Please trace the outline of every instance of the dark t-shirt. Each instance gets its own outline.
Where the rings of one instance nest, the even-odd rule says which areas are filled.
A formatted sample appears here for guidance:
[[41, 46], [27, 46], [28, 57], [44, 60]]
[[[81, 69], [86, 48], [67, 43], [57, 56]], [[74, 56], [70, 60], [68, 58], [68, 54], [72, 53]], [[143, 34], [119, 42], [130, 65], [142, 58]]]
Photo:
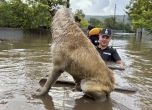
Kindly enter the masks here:
[[107, 62], [108, 61], [117, 62], [115, 61], [121, 60], [120, 56], [119, 55], [116, 50], [117, 49], [111, 48], [113, 47], [108, 47], [102, 50], [101, 48], [97, 47], [96, 48], [103, 60]]

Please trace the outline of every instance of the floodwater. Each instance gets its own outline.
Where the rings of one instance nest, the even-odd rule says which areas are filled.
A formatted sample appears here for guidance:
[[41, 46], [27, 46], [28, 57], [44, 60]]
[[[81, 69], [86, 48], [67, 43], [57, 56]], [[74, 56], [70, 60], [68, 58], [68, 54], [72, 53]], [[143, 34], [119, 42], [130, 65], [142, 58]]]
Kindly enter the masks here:
[[123, 92], [118, 92], [114, 91], [112, 92], [109, 100], [103, 103], [99, 102], [95, 102], [89, 99], [83, 97], [83, 93], [81, 92], [71, 90], [74, 88], [67, 86], [55, 86], [49, 91], [49, 95], [41, 98], [33, 98], [32, 95], [40, 86], [38, 82], [41, 78], [50, 73], [52, 68], [50, 48], [49, 47], [51, 44], [51, 37], [47, 35], [37, 35], [31, 34], [17, 39], [12, 35], [11, 40], [7, 39], [7, 40], [0, 41], [0, 110], [151, 110], [152, 106], [152, 45], [152, 41], [148, 41], [136, 42], [134, 35], [120, 36], [115, 36], [112, 43], [119, 53], [121, 57], [124, 61], [126, 65], [126, 69], [124, 71], [114, 70], [116, 81], [119, 86], [135, 87], [139, 90], [135, 93]]

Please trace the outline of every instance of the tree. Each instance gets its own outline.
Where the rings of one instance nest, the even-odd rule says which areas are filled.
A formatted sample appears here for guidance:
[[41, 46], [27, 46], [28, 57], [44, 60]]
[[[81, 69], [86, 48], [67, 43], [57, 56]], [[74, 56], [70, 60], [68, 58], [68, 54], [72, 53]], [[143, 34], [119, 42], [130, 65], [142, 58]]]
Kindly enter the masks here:
[[114, 18], [112, 17], [108, 18], [106, 18], [103, 22], [103, 27], [112, 29], [117, 30], [122, 30], [126, 32], [132, 32], [132, 29], [130, 24], [128, 23], [121, 22], [116, 20], [114, 23]]
[[0, 3], [6, 3], [6, 1], [4, 0], [0, 0]]
[[0, 3], [0, 27], [14, 27], [21, 28], [32, 29], [44, 27], [46, 28], [50, 28], [51, 26], [53, 11], [58, 5], [68, 5], [69, 7], [69, 1], [71, 0], [27, 0], [23, 2], [23, 0], [1, 0]]
[[125, 8], [128, 9], [128, 12], [127, 12], [132, 22], [132, 24], [135, 29], [138, 28], [143, 28], [147, 29], [151, 34], [152, 32], [152, 1], [150, 0], [131, 0], [130, 3], [130, 5]]
[[98, 19], [94, 18], [90, 18], [89, 23], [97, 27], [103, 27], [103, 26], [102, 22]]
[[42, 26], [49, 27], [51, 22], [50, 19], [47, 5], [42, 5], [44, 4], [34, 1], [36, 2], [32, 1], [34, 2], [27, 1], [27, 3], [24, 3], [20, 0], [10, 0], [10, 1], [3, 3], [0, 4], [0, 26], [3, 27], [11, 27], [24, 28], [29, 29], [38, 28]]
[[77, 9], [75, 13], [75, 15], [81, 18], [84, 18], [85, 17], [85, 13], [84, 15], [83, 10], [79, 9]]
[[83, 12], [83, 10], [79, 9], [77, 9], [75, 13], [75, 16], [78, 16], [81, 20], [80, 25], [82, 28], [88, 26], [88, 21], [84, 19], [85, 15]]
[[114, 23], [114, 18], [112, 17], [108, 18], [105, 19], [103, 25], [104, 23], [104, 27], [112, 29], [115, 29], [114, 24], [115, 24], [116, 26], [116, 22]]

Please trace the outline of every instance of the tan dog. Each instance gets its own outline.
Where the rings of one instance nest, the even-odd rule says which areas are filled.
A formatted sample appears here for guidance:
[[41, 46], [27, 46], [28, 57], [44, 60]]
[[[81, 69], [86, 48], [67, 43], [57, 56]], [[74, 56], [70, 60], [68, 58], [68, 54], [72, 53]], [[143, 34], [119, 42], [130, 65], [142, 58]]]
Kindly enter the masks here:
[[52, 32], [53, 42], [51, 48], [53, 59], [53, 69], [47, 80], [47, 81], [41, 90], [37, 95], [43, 95], [47, 93], [52, 85], [63, 72], [65, 71], [72, 75], [76, 82], [76, 83], [80, 84], [82, 91], [87, 94], [86, 95], [91, 97], [95, 99], [101, 99], [108, 95], [114, 88], [114, 79], [112, 71], [108, 69], [108, 68], [98, 53], [95, 48], [76, 23], [75, 23], [72, 12], [68, 9], [63, 7], [57, 11], [54, 17], [53, 22], [53, 34]]

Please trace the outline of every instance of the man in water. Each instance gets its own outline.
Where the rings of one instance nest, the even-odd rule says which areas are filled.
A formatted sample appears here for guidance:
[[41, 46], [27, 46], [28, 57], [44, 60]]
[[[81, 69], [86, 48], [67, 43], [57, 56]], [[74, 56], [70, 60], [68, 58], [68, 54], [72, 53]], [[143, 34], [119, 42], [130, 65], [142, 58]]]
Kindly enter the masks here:
[[110, 41], [111, 41], [112, 35], [112, 33], [110, 29], [102, 29], [100, 33], [99, 34], [99, 45], [96, 47], [98, 52], [100, 53], [100, 55], [105, 62], [114, 62], [118, 64], [123, 68], [124, 68], [124, 64], [116, 50], [117, 49], [115, 49], [112, 47], [108, 46]]

